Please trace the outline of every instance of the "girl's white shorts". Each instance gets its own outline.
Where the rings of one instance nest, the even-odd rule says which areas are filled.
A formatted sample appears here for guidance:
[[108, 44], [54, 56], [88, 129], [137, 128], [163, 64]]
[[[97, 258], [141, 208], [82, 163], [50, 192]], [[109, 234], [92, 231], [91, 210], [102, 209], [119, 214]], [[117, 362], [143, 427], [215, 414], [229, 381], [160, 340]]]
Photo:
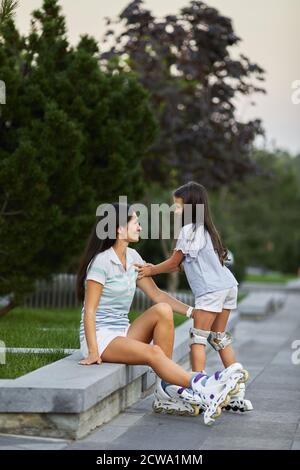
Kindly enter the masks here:
[[[122, 337], [126, 337], [130, 325], [127, 326], [127, 327], [119, 329], [101, 328], [99, 328], [96, 332], [97, 341], [98, 347], [98, 351], [100, 355], [102, 354], [111, 341], [117, 337], [121, 336]], [[84, 339], [80, 345], [80, 349], [83, 356], [86, 357], [88, 356], [88, 350], [87, 345], [85, 337]]]
[[228, 289], [212, 292], [203, 295], [195, 298], [195, 309], [199, 309], [211, 312], [220, 313], [224, 309], [231, 310], [237, 308], [238, 286], [233, 287]]

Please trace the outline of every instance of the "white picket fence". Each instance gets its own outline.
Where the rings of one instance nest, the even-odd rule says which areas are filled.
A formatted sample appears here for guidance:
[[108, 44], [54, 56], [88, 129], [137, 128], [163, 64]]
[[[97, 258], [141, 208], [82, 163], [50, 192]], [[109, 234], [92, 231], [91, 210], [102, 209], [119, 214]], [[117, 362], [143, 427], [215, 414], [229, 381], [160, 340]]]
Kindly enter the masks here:
[[[24, 307], [35, 308], [73, 308], [81, 306], [76, 297], [75, 287], [76, 285], [76, 276], [72, 274], [60, 274], [55, 276], [54, 276], [51, 282], [41, 281], [37, 281], [35, 291], [31, 294], [27, 296], [24, 302]], [[137, 289], [132, 305], [132, 309], [139, 311], [143, 311], [152, 305], [151, 300], [139, 289]], [[194, 305], [194, 298], [191, 292], [181, 291], [171, 295], [189, 305]]]

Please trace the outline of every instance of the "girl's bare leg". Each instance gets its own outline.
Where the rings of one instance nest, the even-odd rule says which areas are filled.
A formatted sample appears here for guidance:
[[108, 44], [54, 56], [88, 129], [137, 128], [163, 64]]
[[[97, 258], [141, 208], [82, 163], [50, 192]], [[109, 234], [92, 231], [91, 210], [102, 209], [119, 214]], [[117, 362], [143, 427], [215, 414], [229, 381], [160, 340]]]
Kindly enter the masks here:
[[[214, 312], [209, 312], [204, 310], [198, 309], [194, 309], [193, 313], [194, 323], [194, 328], [204, 330], [209, 332], [211, 331], [211, 327], [217, 315], [219, 315]], [[193, 344], [191, 347], [191, 355], [192, 371], [201, 371], [205, 370], [206, 362], [206, 346], [199, 344]]]
[[[218, 332], [224, 332], [226, 329], [227, 324], [229, 316], [231, 311], [223, 308], [222, 313], [218, 314], [215, 320], [212, 325], [211, 330], [211, 331]], [[231, 345], [230, 345], [226, 347], [226, 348], [219, 351], [219, 354], [225, 368], [229, 367], [231, 365], [236, 362], [236, 359], [234, 351]]]

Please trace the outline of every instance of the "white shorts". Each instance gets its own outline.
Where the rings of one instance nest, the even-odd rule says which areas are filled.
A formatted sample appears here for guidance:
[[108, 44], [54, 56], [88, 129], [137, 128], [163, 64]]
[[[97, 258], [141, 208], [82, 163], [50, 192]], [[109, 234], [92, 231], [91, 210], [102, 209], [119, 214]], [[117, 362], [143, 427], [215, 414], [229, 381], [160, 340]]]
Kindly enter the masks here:
[[[117, 337], [126, 337], [130, 326], [129, 324], [126, 328], [118, 329], [101, 328], [96, 331], [97, 342], [98, 346], [98, 351], [100, 355], [102, 354], [111, 341]], [[86, 357], [88, 356], [88, 349], [85, 337], [84, 339], [80, 345], [80, 349], [83, 356]]]
[[228, 289], [212, 292], [203, 295], [195, 298], [195, 309], [199, 309], [211, 312], [221, 313], [223, 309], [231, 310], [237, 308], [238, 286], [233, 287]]

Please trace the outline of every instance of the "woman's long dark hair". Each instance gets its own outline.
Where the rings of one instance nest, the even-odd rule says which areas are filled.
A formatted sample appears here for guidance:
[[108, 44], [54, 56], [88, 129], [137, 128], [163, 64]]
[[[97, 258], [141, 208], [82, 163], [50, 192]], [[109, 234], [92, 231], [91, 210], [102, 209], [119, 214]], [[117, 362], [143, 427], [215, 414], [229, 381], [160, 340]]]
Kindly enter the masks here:
[[175, 198], [181, 198], [184, 204], [190, 204], [192, 207], [192, 222], [197, 223], [196, 217], [197, 213], [196, 210], [197, 204], [203, 204], [204, 208], [204, 227], [210, 234], [213, 246], [218, 255], [220, 261], [223, 266], [228, 256], [228, 250], [224, 247], [222, 243], [221, 238], [213, 222], [211, 213], [209, 205], [208, 196], [206, 188], [202, 185], [198, 183], [191, 181], [180, 187], [175, 190], [173, 194]]
[[107, 215], [98, 217], [94, 226], [90, 234], [83, 254], [80, 261], [77, 276], [76, 292], [78, 298], [81, 303], [84, 299], [85, 293], [85, 282], [87, 267], [97, 254], [105, 251], [113, 246], [117, 238], [117, 230], [124, 222], [121, 223], [120, 216], [122, 209], [122, 215], [127, 214], [126, 219], [128, 223], [132, 216], [129, 205], [125, 204], [114, 203], [111, 205], [115, 208], [116, 224], [116, 230], [114, 234], [104, 239], [98, 237], [97, 232], [97, 226]]

